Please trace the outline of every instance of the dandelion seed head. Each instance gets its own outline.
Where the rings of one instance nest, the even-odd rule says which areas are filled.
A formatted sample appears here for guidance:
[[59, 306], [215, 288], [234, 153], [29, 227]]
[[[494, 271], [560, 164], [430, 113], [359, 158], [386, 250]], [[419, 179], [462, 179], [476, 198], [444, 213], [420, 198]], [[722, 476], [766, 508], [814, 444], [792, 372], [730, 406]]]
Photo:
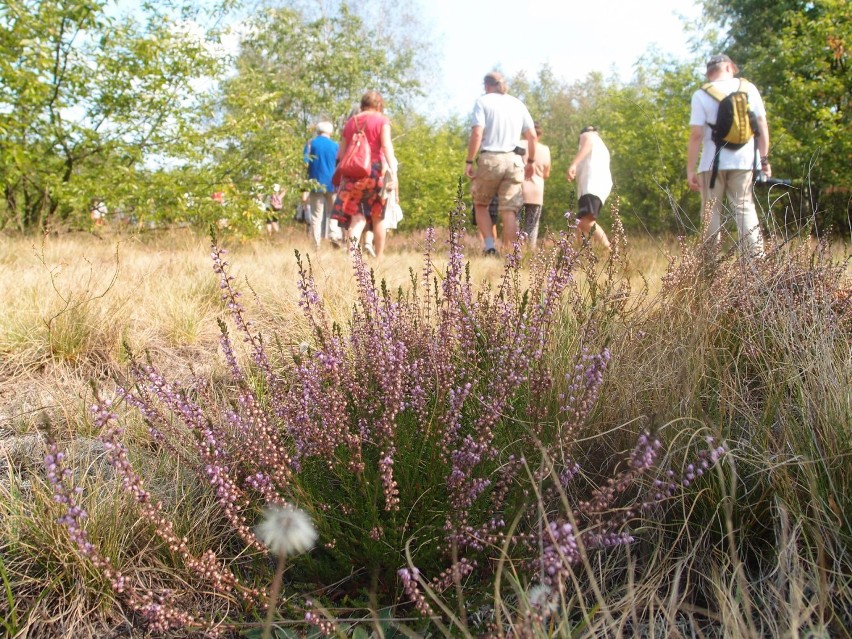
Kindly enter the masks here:
[[318, 535], [309, 517], [304, 511], [289, 505], [287, 506], [275, 506], [267, 508], [256, 530], [257, 535], [270, 550], [273, 554], [291, 556], [305, 552], [313, 547]]
[[529, 603], [531, 607], [537, 610], [546, 618], [556, 612], [558, 608], [554, 595], [553, 590], [549, 585], [538, 583], [529, 588], [527, 594]]

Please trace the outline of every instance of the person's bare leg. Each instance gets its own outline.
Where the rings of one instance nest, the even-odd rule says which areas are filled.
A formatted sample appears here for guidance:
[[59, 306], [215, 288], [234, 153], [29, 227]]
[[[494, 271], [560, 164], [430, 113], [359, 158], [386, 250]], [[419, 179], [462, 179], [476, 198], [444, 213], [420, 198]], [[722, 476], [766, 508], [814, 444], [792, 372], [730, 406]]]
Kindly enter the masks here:
[[513, 243], [517, 240], [518, 234], [517, 215], [515, 211], [511, 210], [501, 210], [501, 217], [503, 225], [502, 238], [502, 249], [504, 253], [510, 253], [513, 249]]
[[596, 223], [594, 229], [592, 239], [597, 241], [604, 249], [609, 250], [611, 249], [611, 244], [606, 234], [601, 226]]
[[[589, 237], [589, 242], [596, 242], [609, 251], [611, 246], [608, 237], [602, 228], [591, 215], [587, 215], [579, 219], [575, 232], [578, 244], [582, 243], [582, 237]], [[595, 229], [592, 231], [592, 226]]]
[[490, 238], [496, 242], [496, 227], [492, 226], [490, 215], [488, 211], [488, 204], [475, 204], [475, 211], [478, 230], [484, 242], [486, 238]]
[[366, 225], [366, 218], [361, 214], [355, 214], [350, 220], [348, 231], [347, 238], [350, 243], [354, 241], [356, 244], [360, 242], [360, 238]]
[[386, 238], [386, 230], [384, 226], [384, 221], [382, 220], [373, 219], [372, 224], [373, 241], [372, 243], [375, 253], [376, 258], [381, 258], [384, 250]]

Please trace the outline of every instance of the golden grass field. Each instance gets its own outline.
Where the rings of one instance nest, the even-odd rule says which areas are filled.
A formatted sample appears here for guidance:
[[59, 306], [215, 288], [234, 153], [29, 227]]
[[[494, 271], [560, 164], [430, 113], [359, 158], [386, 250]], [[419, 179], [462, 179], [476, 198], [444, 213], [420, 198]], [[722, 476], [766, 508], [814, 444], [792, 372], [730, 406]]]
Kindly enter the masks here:
[[[598, 604], [584, 611], [584, 624], [541, 625], [535, 636], [770, 636], [849, 637], [852, 617], [850, 523], [852, 480], [852, 293], [848, 244], [820, 245], [806, 241], [783, 248], [758, 266], [744, 266], [728, 254], [705, 282], [697, 248], [670, 239], [620, 238], [622, 252], [614, 269], [600, 253], [577, 276], [580, 301], [598, 297], [613, 308], [596, 336], [609, 343], [614, 357], [595, 417], [602, 430], [634, 429], [633, 422], [657, 425], [673, 440], [693, 425], [725, 434], [732, 454], [718, 485], [684, 499], [674, 520], [642, 523], [650, 555], [639, 580], [606, 592], [606, 560], [577, 579], [594, 585]], [[212, 381], [225, 377], [217, 319], [229, 320], [211, 264], [209, 238], [186, 229], [133, 234], [71, 234], [40, 237], [0, 236], [0, 593], [7, 637], [104, 636], [124, 627], [125, 636], [145, 636], [93, 572], [76, 558], [49, 510], [50, 493], [43, 479], [44, 435], [85, 448], [98, 436], [88, 412], [95, 387], [126, 378], [130, 352], [151, 359], [169, 378], [183, 378], [191, 371]], [[281, 347], [296, 347], [310, 338], [299, 305], [296, 250], [309, 262], [330, 318], [345, 326], [355, 299], [356, 283], [347, 251], [326, 247], [314, 252], [302, 230], [287, 226], [277, 237], [250, 240], [222, 239], [248, 314], [261, 334], [274, 335]], [[90, 510], [90, 527], [116, 555], [144, 528], [115, 505], [126, 501], [106, 477]], [[366, 262], [391, 290], [409, 287], [411, 274], [423, 271], [424, 232], [391, 236], [384, 259]], [[505, 261], [480, 256], [479, 240], [469, 234], [464, 243], [474, 289], [498, 286]], [[209, 497], [187, 496], [174, 507], [201, 530], [215, 508]], [[159, 456], [150, 463], [165, 492], [184, 472]], [[706, 588], [700, 606], [687, 596], [674, 575], [699, 575]], [[446, 231], [439, 230], [433, 257], [439, 272], [447, 260]], [[582, 342], [567, 321], [559, 327], [567, 352]], [[749, 558], [763, 553], [772, 569], [748, 571]], [[123, 560], [128, 567], [153, 552], [147, 546]], [[656, 537], [671, 539], [680, 550], [655, 545]], [[712, 541], [713, 522], [726, 529], [720, 540]], [[474, 636], [464, 624], [452, 628], [455, 636]], [[612, 563], [614, 573], [624, 574], [624, 565]], [[718, 509], [709, 499], [718, 491]]]
[[[149, 351], [179, 370], [188, 365], [212, 365], [204, 359], [216, 361], [217, 317], [225, 316], [209, 255], [209, 238], [186, 229], [140, 234], [75, 234], [40, 237], [0, 237], [0, 300], [0, 351], [3, 355], [0, 382], [0, 428], [15, 432], [27, 431], [40, 421], [43, 411], [64, 413], [80, 407], [88, 391], [87, 376], [102, 377], [122, 361], [123, 342], [138, 352]], [[273, 239], [222, 242], [230, 248], [233, 274], [262, 300], [261, 317], [293, 318], [293, 331], [297, 333], [298, 273], [294, 250], [311, 259], [314, 275], [327, 308], [336, 319], [346, 319], [352, 300], [354, 279], [347, 252], [324, 245], [317, 254], [299, 229], [288, 227]], [[425, 234], [392, 237], [382, 263], [370, 263], [378, 280], [385, 279], [390, 289], [409, 286], [411, 269], [421, 271]], [[629, 276], [636, 285], [657, 289], [667, 264], [666, 255], [678, 249], [673, 241], [646, 241], [630, 248]], [[466, 238], [473, 282], [496, 284], [503, 273], [503, 261], [481, 258], [477, 237]], [[436, 264], [446, 260], [446, 233], [437, 239]]]

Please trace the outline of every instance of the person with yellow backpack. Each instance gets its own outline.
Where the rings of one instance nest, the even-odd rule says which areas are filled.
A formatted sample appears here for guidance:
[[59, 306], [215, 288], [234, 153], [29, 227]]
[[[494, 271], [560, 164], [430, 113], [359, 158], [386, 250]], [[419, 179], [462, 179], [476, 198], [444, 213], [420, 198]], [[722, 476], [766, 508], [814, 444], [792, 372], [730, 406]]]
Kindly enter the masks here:
[[769, 134], [764, 103], [757, 88], [745, 79], [737, 78], [738, 68], [727, 54], [716, 54], [707, 61], [706, 70], [707, 83], [693, 93], [691, 102], [690, 131], [687, 153], [687, 181], [690, 189], [702, 193], [702, 212], [710, 206], [709, 236], [719, 242], [722, 223], [723, 202], [726, 197], [736, 223], [740, 245], [749, 253], [762, 254], [763, 243], [752, 190], [756, 168], [771, 178], [771, 166], [769, 160]]

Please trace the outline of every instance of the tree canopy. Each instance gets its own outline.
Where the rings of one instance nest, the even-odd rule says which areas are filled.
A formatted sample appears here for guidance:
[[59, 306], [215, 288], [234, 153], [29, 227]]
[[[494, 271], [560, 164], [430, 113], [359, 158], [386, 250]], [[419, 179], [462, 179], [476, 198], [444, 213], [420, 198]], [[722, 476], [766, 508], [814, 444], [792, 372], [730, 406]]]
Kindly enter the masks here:
[[[719, 44], [739, 64], [743, 76], [753, 80], [761, 90], [767, 103], [771, 134], [773, 163], [775, 170], [813, 184], [815, 193], [823, 195], [823, 206], [834, 208], [834, 220], [848, 228], [849, 199], [852, 195], [852, 112], [849, 105], [852, 92], [852, 4], [846, 0], [715, 0], [704, 2], [704, 15], [714, 20], [721, 33]], [[842, 196], [833, 203], [828, 196], [839, 190]]]
[[[281, 5], [262, 9], [237, 22], [223, 19], [233, 0], [214, 0], [201, 8], [187, 0], [144, 3], [122, 16], [105, 0], [0, 0], [0, 175], [4, 196], [0, 204], [0, 228], [34, 229], [50, 225], [86, 227], [91, 204], [99, 199], [139, 219], [203, 224], [223, 216], [248, 233], [255, 231], [263, 212], [251, 203], [252, 191], [280, 182], [293, 200], [306, 185], [302, 149], [320, 118], [332, 119], [338, 131], [364, 91], [376, 88], [385, 98], [401, 165], [401, 192], [408, 228], [444, 223], [462, 173], [469, 124], [455, 119], [436, 122], [417, 112], [418, 99], [436, 71], [428, 30], [421, 27], [412, 0], [349, 4], [344, 0], [287, 0]], [[852, 131], [850, 125], [852, 5], [845, 1], [708, 0], [704, 7], [704, 31], [696, 31], [696, 59], [678, 61], [649, 50], [631, 81], [596, 74], [568, 83], [546, 66], [511, 78], [510, 91], [525, 101], [552, 149], [554, 169], [545, 192], [543, 224], [563, 228], [562, 213], [575, 205], [575, 194], [563, 175], [576, 150], [579, 129], [595, 123], [613, 154], [613, 171], [625, 226], [656, 232], [684, 232], [698, 226], [699, 200], [686, 187], [684, 170], [690, 94], [702, 81], [700, 60], [720, 50], [729, 53], [764, 95], [769, 115], [774, 173], [811, 184], [822, 208], [844, 229], [852, 183]], [[222, 26], [230, 21], [240, 42], [232, 54], [221, 46]], [[215, 190], [226, 194], [225, 207], [211, 201]]]
[[144, 5], [135, 16], [113, 17], [107, 14], [105, 0], [1, 0], [0, 5], [0, 179], [3, 185], [5, 209], [0, 224], [28, 228], [65, 220], [81, 210], [87, 211], [92, 198], [115, 197], [115, 190], [144, 202], [146, 198], [145, 180], [139, 178], [139, 172], [151, 158], [180, 157], [203, 128], [203, 109], [189, 88], [196, 79], [217, 74], [218, 61], [207, 46], [214, 34], [200, 34], [190, 28], [199, 12], [185, 7], [179, 20], [172, 6], [163, 11], [151, 4]]
[[328, 118], [340, 129], [366, 89], [379, 87], [391, 111], [409, 102], [419, 89], [411, 50], [391, 50], [381, 45], [376, 32], [343, 4], [337, 14], [310, 19], [296, 10], [286, 8], [268, 9], [246, 22], [235, 64], [235, 73], [221, 82], [220, 114], [210, 134], [211, 153], [222, 177], [226, 176], [244, 191], [255, 181], [266, 188], [274, 182], [288, 185], [294, 192], [305, 186], [302, 149], [320, 119]]

